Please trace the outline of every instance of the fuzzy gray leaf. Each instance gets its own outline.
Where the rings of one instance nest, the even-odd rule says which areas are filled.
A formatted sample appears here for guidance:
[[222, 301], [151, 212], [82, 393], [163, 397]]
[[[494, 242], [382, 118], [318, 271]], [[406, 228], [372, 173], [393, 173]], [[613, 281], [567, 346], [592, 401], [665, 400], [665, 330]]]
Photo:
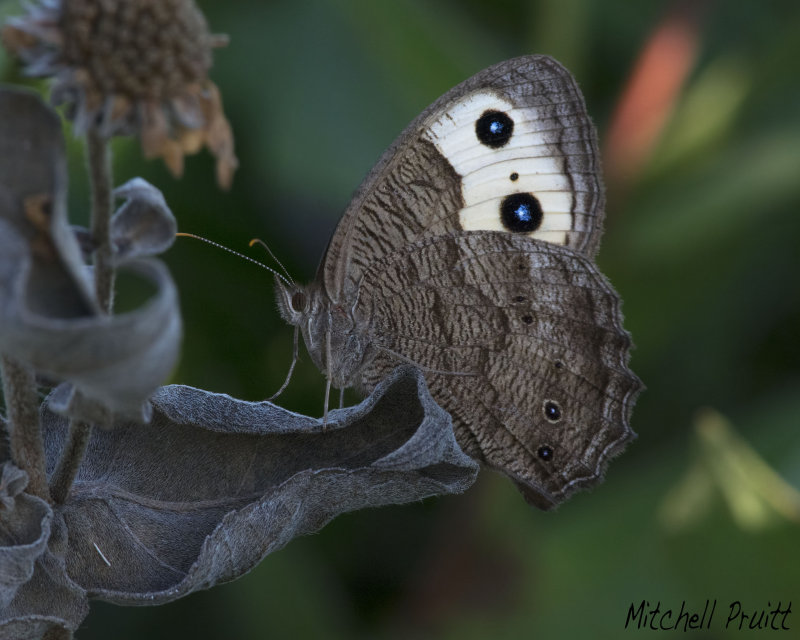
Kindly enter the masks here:
[[51, 522], [53, 514], [48, 504], [39, 498], [22, 492], [27, 483], [27, 474], [9, 462], [5, 462], [0, 473], [0, 611], [7, 607], [22, 586], [29, 582], [34, 572], [34, 564], [45, 551], [50, 535]]
[[142, 178], [134, 178], [115, 190], [114, 195], [118, 198], [123, 198], [127, 200], [111, 218], [111, 236], [117, 262], [133, 258], [156, 255], [168, 249], [174, 241], [177, 228], [177, 223], [161, 192]]
[[[359, 406], [332, 412], [326, 429], [316, 420], [281, 409], [267, 402], [253, 403], [184, 386], [165, 386], [153, 396], [154, 416], [150, 425], [119, 424], [111, 431], [94, 430], [86, 457], [68, 501], [59, 511], [69, 532], [65, 557], [69, 578], [96, 597], [119, 604], [159, 604], [240, 576], [256, 565], [265, 555], [284, 546], [294, 537], [317, 530], [340, 513], [366, 507], [413, 501], [432, 495], [464, 491], [476, 477], [477, 464], [460, 451], [454, 439], [450, 417], [431, 400], [420, 374], [407, 366], [399, 369]], [[42, 417], [51, 469], [66, 432], [66, 420], [46, 411]]]
[[139, 260], [126, 263], [124, 268], [150, 283], [157, 292], [146, 304], [134, 311], [113, 316], [58, 314], [51, 304], [47, 315], [34, 312], [36, 293], [44, 288], [30, 285], [35, 275], [28, 247], [6, 221], [0, 219], [0, 351], [28, 364], [36, 370], [73, 383], [86, 396], [122, 414], [138, 419], [144, 402], [170, 372], [176, 362], [181, 335], [181, 326], [176, 289], [165, 265], [153, 260]]
[[[175, 287], [164, 265], [151, 260], [128, 261], [124, 267], [151, 284], [157, 293], [137, 311], [108, 318], [99, 313], [75, 235], [67, 223], [65, 208], [65, 174], [63, 142], [58, 118], [34, 93], [0, 88], [0, 351], [56, 379], [70, 381], [87, 401], [71, 402], [68, 406], [90, 407], [92, 402], [132, 418], [141, 419], [143, 402], [163, 381], [175, 364], [182, 332]], [[160, 193], [139, 183], [128, 183], [120, 195], [130, 200], [118, 226], [138, 235], [138, 253], [165, 243], [171, 229], [168, 209], [157, 204]], [[152, 222], [156, 228], [148, 237], [147, 225]]]
[[31, 311], [43, 315], [78, 317], [98, 312], [91, 286], [84, 269], [79, 246], [68, 225], [66, 209], [66, 170], [64, 146], [59, 117], [34, 92], [0, 86], [0, 220], [5, 221], [20, 238], [23, 245], [30, 247], [29, 276], [26, 286]]
[[[37, 640], [50, 637], [71, 637], [71, 635], [45, 635], [59, 630], [75, 631], [89, 612], [88, 598], [85, 591], [68, 579], [63, 558], [48, 550], [37, 560], [32, 578], [20, 587], [14, 599], [7, 608], [0, 608], [0, 640]], [[63, 538], [63, 525], [54, 529], [52, 537], [58, 539]], [[63, 546], [63, 540], [50, 540], [50, 546]]]

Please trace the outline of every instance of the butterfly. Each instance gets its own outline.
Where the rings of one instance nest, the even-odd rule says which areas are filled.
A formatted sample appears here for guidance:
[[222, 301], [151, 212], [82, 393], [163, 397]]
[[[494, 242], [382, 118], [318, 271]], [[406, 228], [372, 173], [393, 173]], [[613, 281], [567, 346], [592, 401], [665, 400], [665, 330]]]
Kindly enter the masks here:
[[529, 56], [509, 60], [488, 68], [449, 91], [420, 114], [389, 147], [360, 186], [334, 232], [312, 283], [306, 286], [277, 282], [279, 308], [284, 319], [299, 329], [314, 363], [327, 375], [329, 387], [354, 387], [367, 394], [397, 366], [410, 362], [421, 369], [433, 398], [451, 414], [457, 440], [464, 451], [484, 464], [512, 478], [528, 502], [545, 510], [554, 507], [579, 489], [599, 483], [607, 465], [635, 436], [628, 421], [642, 384], [628, 366], [631, 338], [622, 326], [621, 299], [593, 262], [601, 237], [605, 205], [596, 133], [575, 80], [565, 68], [548, 56]]

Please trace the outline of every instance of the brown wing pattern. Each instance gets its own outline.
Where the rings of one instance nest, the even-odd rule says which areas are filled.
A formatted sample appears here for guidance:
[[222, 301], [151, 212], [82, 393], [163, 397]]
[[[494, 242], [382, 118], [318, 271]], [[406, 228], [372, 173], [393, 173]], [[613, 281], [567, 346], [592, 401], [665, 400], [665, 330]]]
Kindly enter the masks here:
[[[571, 75], [558, 63], [547, 56], [531, 56], [505, 61], [485, 70], [448, 92], [415, 119], [384, 154], [359, 188], [332, 237], [317, 276], [333, 303], [351, 298], [359, 286], [361, 277], [373, 262], [428, 236], [486, 227], [487, 213], [502, 195], [533, 189], [545, 209], [553, 208], [552, 223], [548, 221], [540, 232], [542, 239], [550, 239], [593, 257], [601, 234], [604, 198], [599, 172], [596, 136], [582, 97]], [[508, 144], [496, 149], [481, 145], [475, 138], [475, 120], [485, 108], [507, 110], [515, 119], [515, 135]]]
[[592, 262], [568, 249], [507, 233], [467, 232], [428, 239], [373, 264], [365, 274], [359, 303], [371, 313], [372, 343], [383, 351], [362, 373], [361, 386], [368, 391], [396, 365], [409, 360], [423, 367], [433, 397], [452, 414], [459, 442], [466, 451], [516, 480], [528, 500], [545, 509], [559, 503], [576, 490], [600, 481], [607, 462], [635, 436], [627, 422], [641, 384], [627, 366], [631, 341], [622, 327], [619, 298]]

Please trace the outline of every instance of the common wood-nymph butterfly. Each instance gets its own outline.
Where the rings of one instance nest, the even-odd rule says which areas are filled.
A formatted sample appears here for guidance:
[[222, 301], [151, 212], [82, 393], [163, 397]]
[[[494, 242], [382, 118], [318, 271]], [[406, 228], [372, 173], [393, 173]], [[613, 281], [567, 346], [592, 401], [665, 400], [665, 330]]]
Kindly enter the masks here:
[[396, 366], [411, 362], [422, 369], [433, 398], [452, 415], [457, 440], [466, 453], [512, 478], [530, 504], [547, 509], [600, 480], [607, 464], [635, 435], [627, 423], [641, 383], [628, 367], [631, 339], [622, 326], [620, 298], [593, 262], [602, 231], [604, 200], [596, 135], [575, 80], [560, 64], [545, 55], [513, 59], [488, 68], [449, 91], [414, 120], [384, 154], [361, 185], [332, 236], [313, 283], [304, 287], [277, 283], [281, 315], [301, 331], [311, 357], [336, 388], [355, 387], [367, 393]]

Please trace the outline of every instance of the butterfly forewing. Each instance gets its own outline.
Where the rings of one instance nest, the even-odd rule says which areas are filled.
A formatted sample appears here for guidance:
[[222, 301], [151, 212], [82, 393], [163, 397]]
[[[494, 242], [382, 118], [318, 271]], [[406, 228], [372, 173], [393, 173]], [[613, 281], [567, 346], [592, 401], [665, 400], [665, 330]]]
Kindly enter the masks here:
[[[413, 121], [382, 157], [364, 181], [334, 232], [319, 273], [331, 298], [336, 302], [352, 294], [364, 270], [375, 260], [416, 241], [436, 235], [467, 230], [507, 230], [501, 209], [507, 196], [530, 195], [534, 227], [524, 232], [529, 236], [567, 246], [593, 257], [601, 234], [604, 198], [600, 177], [596, 135], [573, 77], [559, 63], [543, 55], [512, 59], [485, 70], [445, 94]], [[506, 124], [507, 140], [502, 132], [493, 134], [493, 127]], [[537, 207], [541, 210], [541, 220], [536, 222]]]

